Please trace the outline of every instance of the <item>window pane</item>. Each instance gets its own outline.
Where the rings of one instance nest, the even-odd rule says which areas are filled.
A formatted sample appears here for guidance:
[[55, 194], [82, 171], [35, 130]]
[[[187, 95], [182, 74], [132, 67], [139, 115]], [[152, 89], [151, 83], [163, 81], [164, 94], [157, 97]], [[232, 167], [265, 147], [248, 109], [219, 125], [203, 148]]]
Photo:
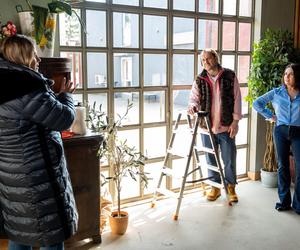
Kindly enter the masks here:
[[[144, 166], [144, 171], [150, 174], [147, 176], [150, 178], [148, 182], [148, 184], [147, 188], [144, 189], [144, 194], [153, 194], [155, 190], [156, 190], [160, 175], [162, 166], [163, 166], [163, 162], [158, 162], [154, 163], [149, 163]], [[163, 178], [163, 180], [161, 185], [162, 189], [164, 187], [166, 187], [166, 178]]]
[[87, 74], [88, 88], [103, 88], [107, 87], [107, 64], [106, 53], [96, 53], [88, 52], [87, 55]]
[[136, 197], [140, 195], [140, 187], [139, 189], [140, 183], [140, 179], [137, 175], [137, 181], [133, 180], [130, 176], [131, 175], [127, 175], [122, 177], [122, 182], [121, 184], [123, 188], [122, 189], [121, 196], [120, 194], [121, 199], [124, 199]]
[[106, 3], [106, 0], [85, 0], [91, 2], [95, 2]]
[[104, 11], [87, 10], [86, 13], [86, 19], [87, 39], [87, 46], [92, 46], [105, 47], [106, 45], [106, 12]]
[[[176, 120], [178, 116], [178, 115], [181, 111], [184, 115], [186, 112], [188, 107], [190, 92], [190, 90], [174, 90], [173, 93], [173, 120]], [[184, 116], [183, 114], [181, 119], [186, 119], [185, 114]]]
[[113, 4], [117, 4], [128, 5], [138, 6], [139, 4], [139, 0], [113, 0]]
[[82, 80], [82, 54], [79, 52], [61, 52], [60, 55], [61, 57], [70, 58], [71, 60], [72, 67], [71, 74], [71, 80], [75, 85], [79, 84], [77, 88], [81, 88], [83, 87]]
[[73, 100], [75, 105], [76, 105], [80, 102], [81, 103], [83, 103], [83, 98], [82, 94], [72, 94]]
[[167, 8], [167, 0], [144, 0], [143, 3], [144, 1], [144, 6], [146, 7], [161, 8]]
[[249, 75], [250, 61], [250, 56], [238, 56], [238, 79], [240, 83], [247, 83], [247, 79]]
[[249, 110], [248, 105], [249, 103], [245, 101], [245, 98], [248, 94], [248, 87], [241, 87], [240, 90], [241, 88], [242, 104], [242, 114], [248, 114]]
[[236, 15], [236, 0], [223, 0], [223, 14], [226, 15]]
[[199, 12], [212, 13], [218, 13], [219, 11], [219, 0], [199, 0]]
[[162, 54], [145, 54], [144, 57], [144, 85], [147, 86], [161, 86], [166, 85], [166, 55]]
[[167, 18], [163, 16], [144, 15], [144, 33], [143, 37], [144, 41], [144, 48], [159, 48], [164, 49], [166, 48], [167, 36], [166, 38], [167, 32], [166, 34], [167, 28]]
[[165, 156], [166, 148], [166, 127], [157, 127], [153, 128], [145, 128], [144, 131], [144, 142], [145, 154], [148, 158], [152, 158]]
[[238, 40], [239, 38], [238, 46], [238, 50], [241, 51], [250, 51], [251, 32], [251, 24], [249, 23], [239, 23], [239, 35]]
[[239, 121], [239, 129], [238, 133], [236, 137], [236, 145], [248, 144], [247, 143], [248, 128], [247, 123], [248, 125], [248, 118], [243, 118], [243, 119]]
[[194, 79], [194, 55], [180, 54], [174, 54], [173, 57], [173, 84], [176, 85], [191, 85]]
[[176, 49], [194, 49], [194, 19], [184, 18], [174, 17], [173, 36], [173, 48]]
[[139, 86], [139, 55], [136, 53], [115, 53], [114, 55], [114, 59], [113, 63], [114, 67], [114, 87], [134, 87]]
[[128, 100], [133, 103], [133, 107], [130, 109], [128, 114], [126, 118], [122, 121], [122, 125], [137, 124], [139, 123], [139, 93], [137, 92], [118, 92], [114, 94], [114, 110], [115, 116], [114, 114], [115, 119], [118, 119], [118, 115], [124, 116], [127, 107], [128, 101]]
[[165, 92], [163, 91], [146, 91], [148, 92], [144, 92], [144, 121], [145, 123], [154, 122], [160, 122], [165, 121]]
[[139, 47], [138, 39], [139, 37], [139, 19], [137, 14], [122, 13], [118, 13], [116, 12], [114, 13], [113, 14], [113, 39], [114, 39], [113, 43], [114, 47], [118, 47], [135, 48]]
[[202, 72], [203, 68], [202, 64], [201, 63], [201, 56], [202, 55], [198, 54], [198, 63], [197, 74], [200, 74]]
[[179, 10], [194, 11], [195, 9], [195, 0], [173, 0], [173, 9]]
[[198, 50], [202, 50], [206, 48], [210, 48], [217, 49], [218, 47], [218, 21], [216, 20], [209, 20], [199, 19], [198, 24]]
[[246, 170], [247, 168], [246, 169], [247, 152], [247, 148], [241, 148], [243, 149], [238, 149], [237, 152], [237, 163], [238, 161], [236, 172], [237, 170], [237, 175], [246, 174]]
[[133, 147], [135, 147], [136, 151], [139, 152], [139, 130], [137, 129], [134, 129], [130, 130], [119, 130], [118, 132], [118, 136], [120, 140], [124, 141], [126, 140], [128, 146]]
[[235, 56], [233, 55], [223, 55], [222, 58], [222, 66], [226, 68], [228, 68], [234, 70], [235, 70]]
[[88, 94], [88, 105], [93, 106], [94, 103], [96, 103], [96, 107], [98, 111], [101, 104], [101, 111], [105, 112], [106, 114], [108, 113], [107, 104], [107, 94], [105, 93], [99, 93], [95, 94]]
[[240, 0], [239, 10], [239, 14], [240, 16], [244, 16], [251, 17], [252, 15], [252, 0]]
[[235, 39], [236, 27], [235, 22], [223, 22], [223, 31], [222, 35], [223, 37], [222, 46], [223, 50], [235, 50]]
[[[60, 15], [59, 13], [59, 27], [60, 45], [63, 46], [81, 46], [81, 27], [80, 23], [78, 19], [74, 13], [73, 12], [71, 17], [65, 13], [61, 13]], [[81, 11], [77, 9], [74, 9], [80, 17]]]

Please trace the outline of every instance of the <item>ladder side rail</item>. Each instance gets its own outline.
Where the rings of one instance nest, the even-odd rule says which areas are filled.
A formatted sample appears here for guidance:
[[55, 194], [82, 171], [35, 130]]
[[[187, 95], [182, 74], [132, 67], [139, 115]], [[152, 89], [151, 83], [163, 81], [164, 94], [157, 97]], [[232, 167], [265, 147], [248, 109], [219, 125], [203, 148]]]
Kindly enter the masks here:
[[[203, 178], [203, 174], [202, 170], [200, 166], [200, 160], [197, 149], [195, 146], [196, 146], [196, 139], [195, 141], [193, 151], [194, 156], [196, 161], [196, 165], [199, 166], [200, 176], [200, 178]], [[199, 126], [200, 120], [197, 127], [196, 125], [197, 120], [196, 118], [193, 126], [192, 121], [192, 120], [189, 114], [187, 114], [187, 118], [189, 126], [189, 127], [191, 130], [194, 129]], [[198, 127], [197, 130], [196, 132], [198, 132]]]
[[210, 122], [208, 117], [206, 115], [204, 118], [208, 129], [209, 131], [209, 136], [211, 143], [212, 146], [214, 151], [215, 151], [215, 157], [218, 169], [219, 169], [219, 171], [222, 183], [223, 183], [226, 195], [228, 196], [227, 184], [225, 180], [225, 178], [219, 156], [219, 151], [217, 147], [216, 143], [213, 137], [213, 133], [212, 131]]
[[[163, 164], [163, 168], [165, 168], [167, 166], [169, 159], [170, 153], [167, 151], [172, 148], [173, 144], [175, 139], [176, 133], [173, 132], [170, 140], [168, 146], [164, 160]], [[153, 207], [157, 199], [159, 191], [158, 193], [158, 189], [159, 190], [162, 183], [163, 177], [166, 176], [163, 172], [161, 172], [157, 186], [154, 192], [152, 201], [152, 205]], [[178, 128], [179, 124], [182, 114], [180, 113], [179, 113], [177, 118], [175, 122], [175, 125], [174, 130], [176, 130]]]
[[200, 117], [197, 117], [195, 124], [194, 130], [188, 156], [186, 164], [186, 166], [182, 182], [179, 195], [178, 200], [176, 211], [174, 217], [175, 220], [177, 220], [182, 200], [183, 194], [185, 188], [186, 180], [188, 175], [189, 169], [190, 164], [194, 149], [194, 147], [197, 135], [197, 131], [199, 126], [200, 121]]

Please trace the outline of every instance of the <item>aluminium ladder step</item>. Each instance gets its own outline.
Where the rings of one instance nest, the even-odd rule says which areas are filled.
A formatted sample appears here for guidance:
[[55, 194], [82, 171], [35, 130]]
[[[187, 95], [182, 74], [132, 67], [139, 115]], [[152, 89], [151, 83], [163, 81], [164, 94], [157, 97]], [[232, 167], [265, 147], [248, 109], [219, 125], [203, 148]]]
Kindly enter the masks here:
[[175, 171], [173, 171], [175, 170], [168, 167], [166, 167], [164, 166], [161, 170], [161, 172], [167, 176], [172, 176], [173, 178], [180, 179], [184, 177], [184, 175], [182, 174], [180, 174]]
[[196, 151], [204, 152], [212, 154], [215, 154], [215, 151], [212, 149], [207, 147], [199, 146], [194, 146], [194, 149], [198, 150]]
[[180, 150], [168, 149], [167, 152], [168, 153], [174, 156], [178, 156], [183, 158], [187, 158], [189, 156], [188, 153], [184, 153], [179, 151]]
[[203, 180], [204, 183], [214, 187], [220, 188], [220, 189], [224, 187], [223, 185], [217, 182], [212, 181], [208, 179], [209, 180]]
[[208, 164], [205, 163], [203, 164], [204, 163], [200, 164], [201, 163], [197, 164], [197, 167], [200, 167], [206, 169], [204, 168], [209, 169], [211, 170], [219, 173], [220, 171], [218, 168], [218, 167]]
[[156, 191], [157, 192], [171, 198], [177, 199], [179, 198], [178, 194], [170, 190], [163, 188], [157, 188]]

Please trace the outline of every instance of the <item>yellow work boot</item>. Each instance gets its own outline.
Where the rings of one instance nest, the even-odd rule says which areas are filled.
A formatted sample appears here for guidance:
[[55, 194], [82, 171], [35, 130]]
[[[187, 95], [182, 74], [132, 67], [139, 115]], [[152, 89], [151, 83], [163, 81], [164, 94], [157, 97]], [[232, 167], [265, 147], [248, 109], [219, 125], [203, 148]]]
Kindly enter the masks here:
[[232, 202], [238, 202], [238, 197], [236, 193], [235, 192], [235, 185], [231, 184], [228, 184], [228, 190], [229, 200]]
[[207, 195], [207, 200], [211, 201], [215, 201], [221, 194], [221, 190], [218, 188], [212, 186], [210, 191]]

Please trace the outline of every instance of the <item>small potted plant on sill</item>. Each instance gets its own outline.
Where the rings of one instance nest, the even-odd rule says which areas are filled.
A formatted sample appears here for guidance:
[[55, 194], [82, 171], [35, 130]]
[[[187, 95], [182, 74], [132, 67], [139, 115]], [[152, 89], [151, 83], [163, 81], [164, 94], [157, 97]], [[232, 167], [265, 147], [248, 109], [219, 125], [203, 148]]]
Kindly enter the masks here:
[[[296, 51], [293, 45], [293, 38], [291, 33], [286, 30], [273, 30], [269, 29], [265, 31], [261, 40], [254, 44], [254, 50], [252, 54], [252, 61], [248, 83], [249, 92], [245, 99], [249, 102], [251, 107], [254, 100], [255, 100], [260, 96], [282, 84], [282, 76], [285, 68], [289, 63], [298, 61], [298, 51]], [[261, 172], [261, 180], [263, 185], [267, 187], [277, 187], [277, 165], [272, 134], [274, 123], [266, 120], [267, 125], [266, 138], [266, 148], [264, 156], [263, 165]]]
[[128, 224], [128, 213], [121, 210], [121, 192], [123, 185], [123, 177], [128, 176], [135, 181], [138, 181], [138, 176], [147, 188], [148, 180], [148, 176], [143, 170], [146, 158], [141, 152], [139, 152], [133, 147], [128, 144], [127, 140], [121, 140], [118, 135], [118, 130], [122, 125], [122, 121], [127, 118], [128, 112], [134, 105], [128, 101], [124, 115], [118, 115], [118, 120], [109, 119], [105, 112], [101, 111], [101, 104], [98, 110], [94, 104], [92, 107], [88, 106], [88, 127], [94, 132], [104, 133], [104, 139], [99, 151], [99, 155], [106, 158], [110, 167], [110, 177], [105, 177], [105, 182], [113, 181], [116, 190], [117, 198], [117, 210], [112, 212], [109, 218], [110, 225], [112, 233], [122, 235], [126, 232]]
[[46, 7], [32, 5], [30, 1], [26, 0], [29, 11], [24, 11], [22, 5], [18, 4], [16, 7], [19, 17], [21, 29], [22, 34], [33, 37], [35, 39], [38, 55], [41, 57], [53, 57], [56, 26], [57, 14], [61, 13], [65, 13], [70, 16], [74, 13], [74, 14], [78, 19], [85, 33], [85, 26], [77, 12], [73, 9], [71, 4], [77, 3], [83, 0], [53, 0], [48, 3]]

